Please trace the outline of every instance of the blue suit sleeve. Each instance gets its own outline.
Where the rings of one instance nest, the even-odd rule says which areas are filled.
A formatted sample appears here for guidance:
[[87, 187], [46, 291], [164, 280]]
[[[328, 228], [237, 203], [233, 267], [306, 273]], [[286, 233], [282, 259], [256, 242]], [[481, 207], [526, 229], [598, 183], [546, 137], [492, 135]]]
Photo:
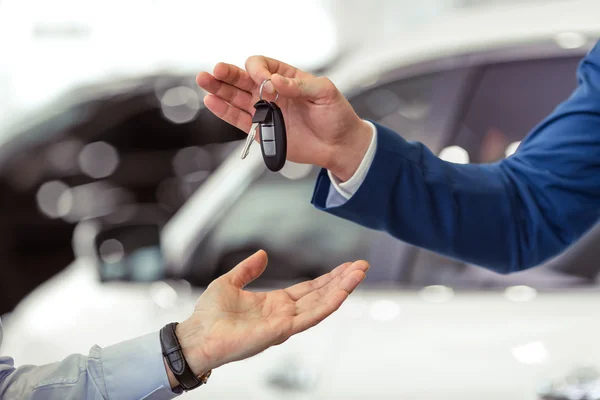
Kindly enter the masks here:
[[454, 164], [441, 160], [420, 143], [411, 143], [385, 127], [377, 125], [377, 148], [374, 160], [364, 181], [352, 198], [338, 206], [327, 207], [330, 182], [325, 170], [319, 175], [312, 201], [317, 208], [367, 227], [385, 231], [405, 242], [503, 273], [518, 271], [537, 265], [560, 253], [590, 229], [600, 218], [600, 45], [597, 45], [580, 64], [578, 71], [578, 86], [574, 93], [528, 135], [514, 155], [499, 163], [482, 165]]

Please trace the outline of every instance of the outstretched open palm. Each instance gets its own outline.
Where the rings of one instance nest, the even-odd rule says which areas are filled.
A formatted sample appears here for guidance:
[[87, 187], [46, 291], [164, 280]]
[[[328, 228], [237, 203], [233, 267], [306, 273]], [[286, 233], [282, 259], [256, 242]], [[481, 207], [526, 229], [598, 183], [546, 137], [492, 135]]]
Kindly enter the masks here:
[[[198, 372], [211, 368], [250, 357], [274, 345], [282, 343], [290, 337], [317, 324], [335, 311], [364, 278], [369, 265], [364, 261], [342, 264], [331, 272], [311, 281], [303, 282], [285, 289], [268, 292], [254, 292], [242, 290], [246, 285], [261, 275], [267, 264], [267, 256], [264, 251], [260, 251], [239, 264], [229, 272], [211, 283], [198, 300], [193, 315], [181, 324], [179, 335], [184, 350], [200, 352], [190, 359], [198, 359], [202, 366], [198, 365]], [[190, 365], [195, 372], [194, 365]]]

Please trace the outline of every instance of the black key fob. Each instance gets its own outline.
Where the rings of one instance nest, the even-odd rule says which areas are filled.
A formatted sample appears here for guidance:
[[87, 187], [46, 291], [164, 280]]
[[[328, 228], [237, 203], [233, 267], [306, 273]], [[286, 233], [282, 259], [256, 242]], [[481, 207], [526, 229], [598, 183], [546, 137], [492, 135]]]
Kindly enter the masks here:
[[287, 155], [287, 137], [285, 123], [281, 109], [273, 102], [269, 102], [270, 107], [272, 112], [261, 122], [259, 130], [261, 149], [264, 161], [269, 170], [276, 172], [282, 169], [285, 164]]
[[261, 124], [266, 123], [272, 123], [272, 116], [273, 110], [272, 106], [270, 102], [263, 100], [261, 100], [254, 104], [255, 112], [252, 122]]

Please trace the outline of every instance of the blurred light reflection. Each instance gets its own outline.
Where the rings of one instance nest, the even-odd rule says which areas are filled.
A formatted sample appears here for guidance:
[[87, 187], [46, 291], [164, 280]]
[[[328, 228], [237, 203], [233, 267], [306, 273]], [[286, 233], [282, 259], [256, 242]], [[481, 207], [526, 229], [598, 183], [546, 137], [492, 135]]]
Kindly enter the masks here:
[[192, 121], [196, 116], [201, 107], [201, 102], [196, 91], [186, 86], [179, 86], [167, 90], [161, 98], [161, 106], [163, 114], [167, 119], [174, 123], [181, 124]]
[[454, 297], [454, 290], [449, 287], [441, 285], [431, 285], [433, 286], [428, 286], [420, 290], [419, 294], [421, 298], [428, 302], [435, 303], [441, 303], [446, 302], [450, 300]]
[[124, 248], [121, 242], [115, 239], [108, 239], [102, 243], [99, 249], [100, 256], [104, 262], [111, 264], [117, 263], [121, 261], [124, 255]]
[[396, 93], [389, 89], [376, 89], [366, 97], [365, 101], [367, 106], [371, 112], [379, 117], [383, 117], [396, 112], [401, 105], [402, 104], [400, 99]]
[[69, 192], [69, 187], [64, 183], [60, 181], [51, 181], [43, 184], [37, 192], [36, 197], [38, 207], [42, 213], [51, 218], [59, 218], [65, 216], [70, 210], [70, 208], [66, 207], [67, 203], [60, 204], [61, 199]]
[[174, 157], [172, 162], [175, 175], [182, 176], [199, 171], [209, 171], [212, 167], [213, 162], [211, 154], [207, 150], [197, 146], [193, 146], [184, 148], [178, 151]]
[[398, 304], [392, 301], [388, 300], [381, 300], [373, 303], [370, 309], [370, 314], [373, 319], [380, 321], [390, 321], [395, 319], [400, 313], [400, 308]]
[[534, 300], [537, 296], [537, 290], [531, 287], [523, 285], [519, 285], [517, 286], [513, 286], [506, 288], [504, 294], [507, 299], [514, 302], [528, 302]]
[[467, 151], [461, 147], [454, 145], [455, 146], [450, 146], [443, 149], [439, 154], [439, 158], [446, 161], [459, 164], [465, 164], [469, 163], [469, 156]]
[[579, 48], [583, 46], [587, 43], [587, 39], [585, 35], [577, 32], [563, 32], [556, 35], [555, 39], [558, 45], [563, 48], [568, 49], [575, 49]]
[[76, 172], [77, 168], [77, 159], [83, 145], [79, 140], [73, 139], [57, 143], [53, 145], [46, 151], [45, 155], [50, 166], [56, 171], [63, 173], [69, 173]]
[[545, 362], [549, 358], [549, 354], [546, 348], [543, 343], [537, 341], [525, 345], [516, 347], [511, 350], [514, 357], [520, 362], [524, 364], [541, 364]]
[[125, 189], [115, 187], [103, 181], [99, 181], [70, 188], [62, 193], [58, 201], [58, 205], [61, 212], [60, 215], [66, 222], [75, 222], [85, 218], [91, 218], [109, 214], [115, 211], [117, 205], [126, 203], [132, 200], [131, 193]]
[[153, 300], [156, 304], [162, 308], [169, 308], [175, 305], [178, 297], [177, 293], [174, 288], [165, 282], [160, 281], [152, 283], [150, 290], [150, 295]]
[[91, 177], [96, 179], [108, 177], [115, 171], [119, 163], [119, 158], [117, 150], [111, 145], [105, 142], [95, 142], [87, 145], [80, 151], [78, 159], [80, 168], [82, 172]]

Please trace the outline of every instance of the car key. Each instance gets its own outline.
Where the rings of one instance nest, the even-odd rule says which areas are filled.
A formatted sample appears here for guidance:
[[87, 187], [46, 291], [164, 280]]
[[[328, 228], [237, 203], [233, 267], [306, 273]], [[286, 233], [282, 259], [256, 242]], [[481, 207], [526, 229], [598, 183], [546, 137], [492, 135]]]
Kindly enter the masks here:
[[281, 110], [274, 101], [269, 103], [272, 109], [270, 124], [269, 122], [260, 124], [260, 140], [263, 157], [266, 165], [270, 170], [275, 172], [281, 170], [285, 164], [287, 153], [287, 140], [286, 129], [283, 114]]
[[[285, 164], [287, 153], [287, 136], [283, 114], [281, 110], [275, 102], [269, 102], [262, 99], [262, 93], [264, 85], [269, 81], [265, 80], [261, 85], [259, 93], [259, 100], [254, 106], [256, 110], [252, 120], [252, 125], [242, 152], [241, 157], [243, 160], [247, 155], [258, 130], [260, 139], [261, 150], [265, 164], [270, 170], [275, 172], [281, 170]], [[275, 100], [277, 100], [278, 93]]]
[[260, 125], [267, 122], [272, 120], [272, 113], [273, 111], [270, 103], [264, 100], [260, 100], [253, 106], [256, 110], [252, 120], [252, 124], [248, 136], [241, 154], [241, 158], [244, 159], [248, 155], [250, 147], [254, 141], [256, 136], [257, 130], [260, 129]]

